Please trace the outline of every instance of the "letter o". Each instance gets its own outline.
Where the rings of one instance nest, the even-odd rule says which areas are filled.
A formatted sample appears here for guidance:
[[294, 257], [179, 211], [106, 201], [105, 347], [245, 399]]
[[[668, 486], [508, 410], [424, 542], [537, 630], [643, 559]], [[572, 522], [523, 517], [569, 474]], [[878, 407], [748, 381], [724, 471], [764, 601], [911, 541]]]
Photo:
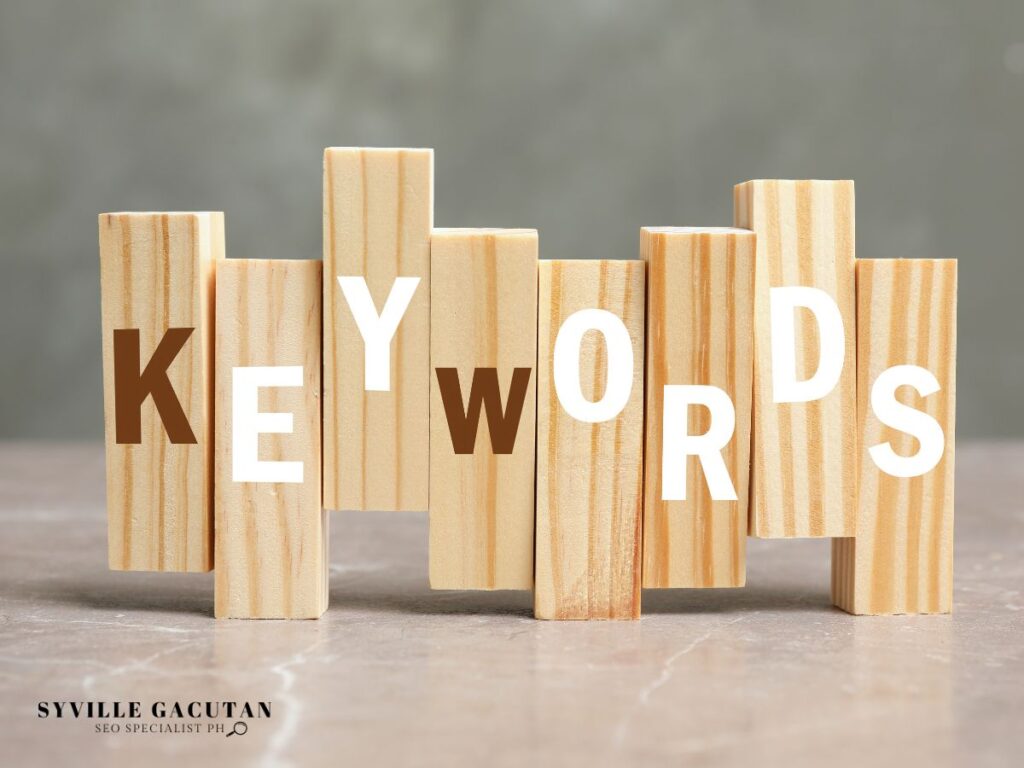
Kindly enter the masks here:
[[[560, 403], [569, 415], [582, 422], [594, 423], [612, 420], [624, 409], [629, 400], [633, 384], [634, 358], [632, 343], [628, 330], [620, 318], [611, 312], [600, 309], [583, 309], [572, 314], [563, 322], [556, 339], [553, 355], [553, 370], [555, 389]], [[606, 384], [604, 393], [600, 400], [593, 402], [584, 397], [580, 383], [579, 356], [583, 335], [593, 329], [603, 336], [607, 351]]]

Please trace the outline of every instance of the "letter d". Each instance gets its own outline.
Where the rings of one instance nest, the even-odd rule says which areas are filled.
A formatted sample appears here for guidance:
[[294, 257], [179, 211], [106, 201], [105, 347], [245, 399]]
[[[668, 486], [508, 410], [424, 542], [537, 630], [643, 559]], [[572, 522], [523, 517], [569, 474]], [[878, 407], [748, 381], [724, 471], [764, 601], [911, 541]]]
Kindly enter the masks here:
[[[838, 306], [829, 294], [818, 288], [802, 286], [770, 288], [770, 338], [772, 369], [773, 403], [806, 402], [823, 398], [834, 389], [842, 373], [845, 353], [845, 340], [843, 320]], [[817, 370], [811, 378], [803, 381], [797, 381], [796, 363], [795, 310], [799, 307], [810, 309], [818, 324], [820, 344], [820, 357]]]

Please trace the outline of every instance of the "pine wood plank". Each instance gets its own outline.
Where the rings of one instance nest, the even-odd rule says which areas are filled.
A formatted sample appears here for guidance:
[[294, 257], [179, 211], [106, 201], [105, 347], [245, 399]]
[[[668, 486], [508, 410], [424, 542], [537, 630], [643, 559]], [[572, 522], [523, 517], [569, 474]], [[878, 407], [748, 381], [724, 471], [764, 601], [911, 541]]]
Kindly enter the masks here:
[[[642, 228], [640, 253], [648, 268], [647, 319], [647, 370], [643, 586], [648, 587], [739, 587], [745, 584], [745, 549], [747, 530], [753, 349], [753, 277], [755, 237], [749, 230], [725, 228]], [[665, 385], [713, 385], [726, 393], [736, 409], [734, 436], [721, 452], [738, 500], [712, 500], [701, 461], [695, 456], [677, 470], [687, 474], [687, 500], [663, 500], [664, 400]], [[702, 435], [708, 431], [711, 416], [707, 408], [691, 408], [693, 423], [687, 426], [689, 434]]]
[[[858, 259], [857, 264], [858, 421], [859, 451], [857, 536], [833, 541], [832, 593], [834, 604], [854, 614], [949, 613], [952, 609], [955, 437], [957, 260]], [[896, 477], [881, 470], [869, 453], [870, 447], [888, 442], [898, 456], [913, 456], [922, 448], [919, 439], [882, 423], [871, 406], [871, 390], [881, 373], [895, 365], [917, 365], [932, 373], [941, 388], [924, 398], [906, 385], [897, 390], [896, 400], [934, 418], [944, 433], [944, 452], [932, 470], [915, 477]]]
[[[139, 213], [101, 213], [98, 220], [101, 281], [109, 568], [116, 570], [207, 571], [213, 566], [212, 484], [213, 312], [215, 266], [224, 256], [223, 213]], [[128, 392], [147, 393], [142, 383], [147, 371], [153, 372], [158, 394], [131, 404]], [[121, 363], [115, 367], [115, 346]]]
[[[327, 148], [324, 157], [324, 504], [328, 509], [426, 511], [428, 503], [429, 379], [429, 239], [433, 215], [433, 150], [426, 149]], [[337, 279], [340, 275], [364, 277], [377, 312], [382, 313], [397, 277], [419, 278], [419, 283], [390, 343], [390, 390], [368, 392], [365, 387], [365, 344]]]
[[[321, 507], [321, 424], [320, 397], [322, 264], [315, 260], [224, 260], [218, 272], [216, 319], [216, 431], [215, 510], [216, 532], [215, 614], [219, 618], [317, 618], [326, 610], [328, 597], [327, 514]], [[241, 481], [235, 471], [235, 438], [245, 419], [236, 417], [240, 393], [234, 387], [244, 369], [255, 366], [296, 367], [301, 386], [262, 386], [256, 399], [260, 413], [291, 414], [291, 432], [259, 434], [255, 439], [260, 462], [301, 462], [302, 482]]]
[[[756, 232], [754, 343], [754, 387], [750, 533], [761, 538], [852, 536], [855, 530], [855, 439], [854, 189], [852, 181], [816, 181], [756, 180], [737, 185], [734, 191], [734, 223]], [[808, 286], [824, 290], [836, 303], [844, 323], [844, 362], [839, 382], [826, 397], [808, 402], [773, 403], [769, 299], [771, 287]], [[805, 309], [796, 320], [796, 363], [805, 380], [817, 369], [819, 346], [817, 326]]]
[[[638, 261], [558, 260], [539, 263], [536, 557], [535, 616], [545, 619], [638, 619], [640, 615], [640, 540], [643, 470], [643, 399], [645, 263]], [[633, 356], [632, 385], [628, 400], [618, 415], [605, 421], [589, 423], [573, 417], [559, 400], [553, 367], [556, 341], [564, 322], [580, 310], [601, 309], [617, 316], [628, 332]], [[596, 330], [584, 335], [578, 350], [579, 392], [589, 402], [599, 402], [608, 391], [609, 365], [623, 362], [609, 360], [608, 343]]]
[[[430, 585], [436, 589], [531, 589], [533, 578], [536, 392], [538, 235], [535, 230], [440, 229], [432, 232], [431, 256], [430, 549]], [[489, 369], [500, 393], [500, 408], [479, 407], [477, 419], [470, 418], [467, 453], [457, 453], [451, 426], [466, 416], [474, 379], [484, 392], [488, 378], [479, 371]], [[522, 411], [505, 426], [512, 429], [514, 440], [498, 426], [516, 402]], [[512, 453], [496, 453], [503, 433]], [[441, 385], [447, 380], [451, 412], [446, 407]]]

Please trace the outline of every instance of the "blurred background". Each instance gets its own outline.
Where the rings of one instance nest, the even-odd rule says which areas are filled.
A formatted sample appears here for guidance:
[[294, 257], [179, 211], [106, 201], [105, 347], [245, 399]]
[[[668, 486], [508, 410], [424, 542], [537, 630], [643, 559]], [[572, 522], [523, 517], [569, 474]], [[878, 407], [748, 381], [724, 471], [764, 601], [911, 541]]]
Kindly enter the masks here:
[[327, 145], [428, 146], [436, 148], [436, 224], [539, 228], [542, 258], [635, 258], [639, 226], [731, 224], [731, 185], [749, 178], [854, 178], [857, 186], [857, 252], [860, 257], [952, 257], [960, 259], [959, 437], [1024, 437], [1024, 410], [1019, 403], [1024, 375], [1024, 234], [1024, 2], [942, 0], [847, 3], [732, 1], [709, 3], [585, 0], [573, 2], [371, 1], [359, 2], [244, 0], [74, 3], [58, 0], [2, 0], [0, 18], [0, 439], [101, 439], [103, 424], [96, 216], [104, 210], [225, 210], [229, 256], [319, 258], [321, 251], [321, 156]]

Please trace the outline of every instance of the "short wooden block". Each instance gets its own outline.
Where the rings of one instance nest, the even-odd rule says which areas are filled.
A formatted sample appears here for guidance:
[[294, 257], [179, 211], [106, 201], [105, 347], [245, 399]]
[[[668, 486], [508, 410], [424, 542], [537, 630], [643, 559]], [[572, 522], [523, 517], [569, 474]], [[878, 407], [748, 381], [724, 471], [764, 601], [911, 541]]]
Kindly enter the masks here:
[[431, 240], [431, 301], [430, 504], [429, 569], [432, 589], [531, 589], [533, 581], [537, 320], [538, 240], [536, 230], [434, 229]]
[[[643, 458], [643, 389], [645, 264], [639, 261], [596, 261], [569, 260], [539, 262], [537, 479], [535, 616], [544, 619], [638, 619], [640, 615], [640, 540]], [[608, 415], [575, 410], [578, 416], [601, 421], [582, 421], [567, 410], [567, 402], [558, 396], [561, 388], [563, 397], [577, 397], [597, 407], [609, 406]], [[589, 322], [609, 322], [611, 318], [585, 319], [588, 310], [600, 310], [614, 316], [613, 329], [580, 331]], [[564, 356], [570, 356], [575, 375], [556, 377], [555, 348]], [[626, 347], [631, 353], [632, 368], [624, 357]], [[560, 337], [568, 347], [556, 347]], [[628, 396], [619, 406], [620, 392]]]
[[216, 461], [215, 508], [216, 530], [215, 614], [219, 618], [318, 618], [326, 610], [328, 597], [327, 514], [321, 507], [321, 262], [306, 260], [231, 260], [223, 261], [217, 275], [216, 336]]
[[[739, 587], [745, 584], [745, 547], [747, 530], [753, 349], [754, 269], [755, 235], [747, 230], [724, 228], [642, 228], [641, 255], [648, 265], [646, 434], [643, 586], [648, 587]], [[705, 435], [715, 415], [706, 407], [689, 409], [694, 424], [665, 425], [665, 385], [710, 385], [723, 391], [733, 403], [735, 424], [731, 439], [720, 452], [737, 500], [713, 499], [702, 461], [696, 456], [687, 457], [685, 466], [663, 469], [666, 429], [686, 429], [686, 435]], [[663, 480], [669, 471], [686, 474], [687, 500], [663, 500]]]
[[116, 570], [207, 571], [213, 566], [212, 484], [213, 312], [215, 266], [224, 256], [223, 213], [108, 213], [99, 215], [99, 243], [101, 280], [109, 567]]
[[[869, 260], [857, 260], [857, 343], [859, 466], [857, 536], [833, 541], [832, 574], [832, 602], [850, 613], [861, 614], [946, 613], [952, 610], [952, 586], [955, 438], [957, 261], [953, 260]], [[871, 454], [872, 447], [888, 443], [897, 456], [913, 457], [924, 449], [921, 439], [882, 423], [872, 403], [880, 375], [894, 366], [916, 365], [933, 375], [939, 390], [924, 396], [909, 385], [896, 390], [896, 401], [931, 417], [942, 432], [942, 452], [933, 468], [920, 475], [899, 477], [883, 471]]]
[[[429, 239], [433, 214], [433, 151], [428, 149], [328, 148], [324, 157], [324, 505], [330, 509], [373, 510], [427, 510], [428, 502], [429, 377]], [[367, 344], [356, 318], [361, 299], [367, 324], [386, 326], [389, 319], [398, 320], [397, 327]], [[376, 364], [367, 365], [367, 350], [380, 349]], [[349, 279], [344, 289], [338, 278]]]
[[[756, 180], [735, 186], [735, 225], [753, 230], [757, 234], [755, 265], [754, 386], [750, 534], [761, 537], [834, 537], [854, 535], [855, 527], [855, 438], [854, 189], [852, 181], [806, 181]], [[822, 397], [802, 402], [774, 402], [772, 358], [787, 340], [771, 338], [771, 301], [774, 288], [803, 286], [823, 291], [835, 304], [842, 321], [843, 351], [841, 372], [835, 385]], [[795, 340], [794, 379], [811, 381], [824, 357], [819, 341], [819, 326], [806, 309], [791, 314]]]

